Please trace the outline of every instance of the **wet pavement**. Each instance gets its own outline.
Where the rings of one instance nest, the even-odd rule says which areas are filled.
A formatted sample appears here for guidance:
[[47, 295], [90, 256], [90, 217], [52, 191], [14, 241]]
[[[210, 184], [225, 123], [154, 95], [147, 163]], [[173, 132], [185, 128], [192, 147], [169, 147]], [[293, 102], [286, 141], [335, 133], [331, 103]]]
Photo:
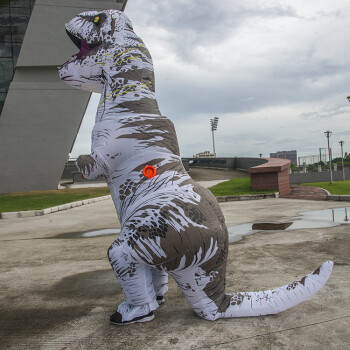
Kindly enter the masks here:
[[236, 242], [242, 239], [244, 236], [263, 231], [286, 231], [306, 229], [327, 228], [350, 223], [348, 213], [350, 213], [350, 207], [346, 207], [344, 208], [335, 208], [319, 210], [300, 212], [298, 216], [290, 218], [288, 222], [282, 221], [265, 219], [262, 223], [262, 221], [251, 223], [246, 223], [228, 226], [229, 238], [230, 243]]
[[174, 281], [170, 280], [166, 303], [156, 311], [156, 318], [151, 322], [123, 327], [109, 325], [109, 316], [123, 299], [122, 292], [114, 277], [107, 258], [107, 249], [114, 240], [120, 226], [117, 220], [113, 203], [109, 200], [43, 216], [0, 221], [0, 311], [0, 349], [58, 349], [62, 350], [91, 349], [153, 349], [238, 349], [242, 350], [267, 349], [349, 349], [350, 339], [350, 267], [350, 227], [345, 219], [347, 213], [343, 202], [321, 201], [276, 198], [252, 201], [220, 203], [229, 229], [245, 226], [240, 240], [230, 244], [227, 271], [226, 292], [269, 289], [288, 283], [312, 271], [324, 261], [333, 260], [335, 264], [331, 278], [323, 289], [307, 301], [278, 315], [249, 318], [221, 320], [210, 322], [197, 317], [181, 294]]
[[[295, 230], [309, 228], [324, 228], [336, 226], [343, 224], [350, 224], [349, 219], [350, 207], [345, 207], [343, 208], [335, 208], [320, 210], [302, 212], [296, 217], [291, 218], [289, 222], [281, 222], [275, 219], [273, 220], [266, 219], [262, 222], [246, 223], [228, 226], [229, 240], [230, 243], [236, 242], [244, 238], [244, 236], [263, 231], [272, 231]], [[117, 236], [120, 232], [120, 228], [111, 228], [109, 229], [102, 229], [84, 232], [65, 233], [52, 237], [55, 238], [88, 238], [112, 235]]]

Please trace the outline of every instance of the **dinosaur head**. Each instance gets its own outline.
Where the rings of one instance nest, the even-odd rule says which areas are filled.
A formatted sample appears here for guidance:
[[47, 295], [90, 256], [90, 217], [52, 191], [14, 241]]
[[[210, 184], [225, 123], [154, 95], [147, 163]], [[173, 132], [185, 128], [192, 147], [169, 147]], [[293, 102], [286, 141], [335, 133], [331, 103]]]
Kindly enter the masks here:
[[68, 61], [58, 68], [60, 78], [70, 85], [76, 88], [100, 93], [103, 87], [102, 78], [102, 72], [105, 65], [108, 65], [108, 61], [119, 46], [132, 45], [133, 38], [137, 38], [133, 30], [131, 22], [123, 12], [115, 10], [107, 10], [105, 11], [91, 11], [82, 13], [73, 18], [70, 22], [66, 24], [66, 30], [68, 35], [72, 41], [78, 48], [79, 52], [71, 57]]

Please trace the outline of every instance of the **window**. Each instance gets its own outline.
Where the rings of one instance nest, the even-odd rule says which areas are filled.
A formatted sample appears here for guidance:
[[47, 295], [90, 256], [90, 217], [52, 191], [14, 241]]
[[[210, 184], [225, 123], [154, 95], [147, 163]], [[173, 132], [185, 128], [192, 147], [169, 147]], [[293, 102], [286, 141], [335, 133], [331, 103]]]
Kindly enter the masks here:
[[0, 0], [0, 113], [1, 113], [8, 89], [13, 77], [15, 67], [27, 27], [35, 0]]

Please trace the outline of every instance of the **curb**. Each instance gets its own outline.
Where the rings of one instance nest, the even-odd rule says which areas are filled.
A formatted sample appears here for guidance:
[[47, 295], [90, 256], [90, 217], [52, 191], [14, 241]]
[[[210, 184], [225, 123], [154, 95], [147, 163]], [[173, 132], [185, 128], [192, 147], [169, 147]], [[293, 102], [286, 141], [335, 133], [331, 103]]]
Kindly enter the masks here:
[[328, 194], [327, 200], [340, 201], [350, 201], [350, 195], [334, 195]]
[[222, 196], [220, 196], [216, 197], [216, 198], [219, 203], [226, 202], [237, 201], [256, 200], [270, 198], [279, 198], [279, 192], [274, 192], [276, 193], [268, 194], [262, 194], [242, 195]]
[[328, 190], [324, 189], [327, 193], [327, 200], [340, 201], [350, 201], [350, 195], [331, 195], [331, 194]]
[[77, 207], [84, 205], [102, 201], [104, 200], [111, 199], [111, 195], [107, 195], [105, 196], [99, 197], [73, 202], [57, 206], [40, 210], [21, 211], [13, 212], [4, 212], [0, 213], [0, 218], [3, 219], [24, 218], [37, 216], [41, 216]]

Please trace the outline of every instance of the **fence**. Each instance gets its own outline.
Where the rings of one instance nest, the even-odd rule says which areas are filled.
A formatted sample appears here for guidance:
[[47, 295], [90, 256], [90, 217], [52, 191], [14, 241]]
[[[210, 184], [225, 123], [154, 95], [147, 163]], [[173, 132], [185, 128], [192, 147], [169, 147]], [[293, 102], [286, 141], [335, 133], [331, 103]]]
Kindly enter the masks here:
[[[330, 180], [330, 175], [329, 171], [324, 171], [323, 172], [319, 172], [297, 173], [293, 173], [289, 175], [291, 185], [292, 184], [296, 184], [314, 182], [329, 182]], [[343, 178], [342, 171], [333, 171], [332, 173], [333, 181], [339, 181], [343, 180]], [[350, 180], [350, 171], [349, 169], [345, 169], [344, 174], [345, 174], [345, 178], [346, 180]]]
[[[304, 165], [308, 165], [318, 163], [321, 161], [328, 164], [329, 158], [328, 148], [319, 148], [319, 154], [315, 155], [302, 156], [298, 157], [298, 166], [300, 167]], [[341, 157], [341, 153], [339, 152], [332, 152], [332, 149], [330, 149], [331, 158], [333, 159], [334, 158]]]

